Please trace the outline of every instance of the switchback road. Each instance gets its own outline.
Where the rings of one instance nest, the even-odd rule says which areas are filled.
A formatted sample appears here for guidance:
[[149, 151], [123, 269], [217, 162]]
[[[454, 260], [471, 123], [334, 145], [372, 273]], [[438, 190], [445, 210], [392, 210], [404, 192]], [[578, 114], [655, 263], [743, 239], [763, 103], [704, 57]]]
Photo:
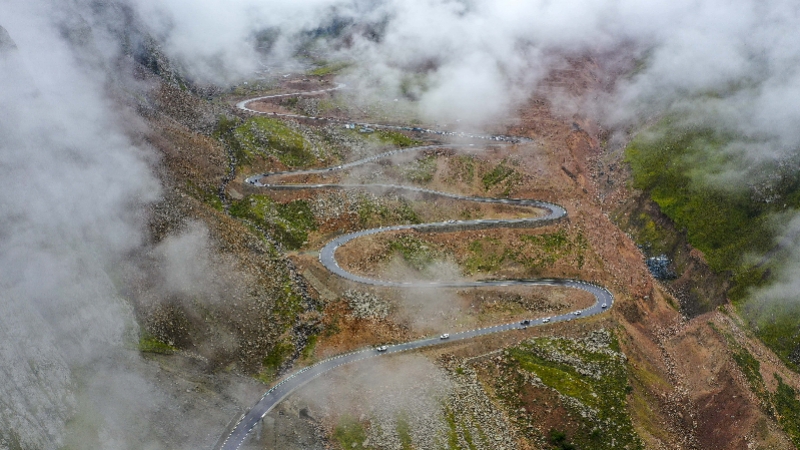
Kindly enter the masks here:
[[[447, 336], [434, 337], [378, 348], [368, 348], [330, 358], [291, 374], [264, 394], [257, 404], [241, 417], [215, 448], [226, 450], [236, 450], [241, 446], [249, 433], [266, 414], [290, 394], [317, 377], [339, 366], [370, 358], [497, 333], [588, 317], [602, 313], [613, 307], [613, 296], [607, 289], [581, 280], [563, 279], [545, 279], [423, 282], [406, 282], [375, 279], [353, 274], [340, 267], [335, 257], [338, 248], [359, 237], [392, 231], [407, 230], [428, 231], [455, 231], [504, 227], [535, 227], [556, 222], [566, 216], [566, 211], [560, 206], [551, 203], [526, 199], [506, 199], [464, 196], [414, 187], [386, 184], [355, 185], [351, 184], [317, 184], [309, 185], [264, 183], [263, 180], [283, 175], [321, 174], [344, 170], [407, 152], [417, 152], [432, 149], [474, 147], [471, 145], [430, 145], [391, 151], [334, 167], [287, 172], [264, 173], [247, 178], [246, 182], [256, 187], [271, 189], [325, 189], [378, 188], [409, 191], [467, 201], [504, 204], [536, 208], [547, 212], [542, 216], [518, 219], [456, 221], [383, 227], [354, 232], [336, 237], [320, 250], [319, 262], [334, 274], [351, 281], [373, 286], [407, 288], [411, 287], [438, 288], [453, 288], [519, 286], [554, 286], [578, 289], [592, 294], [595, 298], [594, 304], [588, 308], [553, 317], [532, 318], [524, 321], [497, 325], [473, 330], [452, 333]], [[511, 143], [530, 141], [526, 138], [448, 132], [381, 124], [353, 123], [361, 127], [396, 129]], [[316, 95], [345, 87], [340, 85], [332, 89], [302, 93], [283, 94], [246, 100], [237, 104], [237, 108], [254, 113], [282, 117], [330, 121], [347, 123], [343, 120], [287, 114], [264, 113], [248, 108], [252, 102], [299, 95]]]

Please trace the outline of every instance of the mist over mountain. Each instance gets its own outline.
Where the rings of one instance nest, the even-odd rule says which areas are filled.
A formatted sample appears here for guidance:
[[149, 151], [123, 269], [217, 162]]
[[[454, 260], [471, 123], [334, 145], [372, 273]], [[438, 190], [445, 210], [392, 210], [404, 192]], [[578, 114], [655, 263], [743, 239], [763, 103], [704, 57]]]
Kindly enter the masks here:
[[[613, 112], [612, 120], [631, 121], [672, 110], [684, 113], [691, 107], [703, 106], [696, 114], [720, 127], [735, 128], [748, 138], [773, 139], [778, 147], [797, 146], [797, 134], [787, 125], [796, 121], [791, 108], [799, 79], [794, 62], [800, 50], [790, 37], [799, 19], [791, 1], [688, 1], [647, 3], [574, 0], [560, 3], [499, 1], [353, 1], [255, 2], [243, 0], [223, 4], [208, 0], [188, 9], [183, 1], [150, 2], [139, 1], [132, 4], [164, 40], [167, 53], [189, 64], [194, 77], [212, 79], [223, 70], [222, 79], [247, 78], [260, 68], [258, 61], [286, 63], [304, 45], [353, 61], [358, 66], [352, 77], [359, 87], [373, 87], [389, 98], [402, 95], [409, 76], [425, 74], [424, 84], [416, 86], [420, 107], [435, 119], [451, 119], [481, 111], [473, 120], [488, 119], [508, 113], [527, 98], [550, 71], [564, 67], [568, 58], [619, 53], [638, 66], [632, 76], [617, 82], [613, 90], [592, 106], [599, 119]], [[610, 67], [603, 61], [597, 70], [616, 71], [632, 67]], [[257, 45], [265, 32], [270, 36], [269, 45]]]
[[[587, 118], [612, 131], [610, 146], [625, 144], [633, 132], [667, 117], [677, 129], [706, 129], [725, 137], [724, 142], [704, 149], [722, 163], [692, 172], [693, 179], [728, 192], [780, 183], [776, 168], [795, 177], [800, 161], [800, 40], [800, 8], [791, 0], [616, 1], [412, 0], [306, 0], [302, 1], [210, 0], [10, 0], [0, 6], [0, 330], [0, 448], [62, 448], [67, 445], [106, 448], [169, 448], [166, 422], [182, 417], [135, 348], [140, 333], [119, 272], [138, 265], [147, 251], [165, 266], [164, 281], [152, 295], [225, 298], [234, 284], [204, 280], [218, 261], [207, 246], [208, 233], [197, 225], [153, 248], [144, 210], [163, 198], [163, 188], [156, 175], [160, 159], [144, 140], [135, 138], [146, 125], [120, 97], [145, 94], [151, 86], [131, 68], [139, 66], [196, 90], [213, 85], [222, 90], [265, 73], [303, 71], [316, 60], [344, 61], [352, 65], [338, 78], [361, 96], [407, 103], [426, 120], [475, 129], [507, 120], [534, 95], [545, 96], [563, 116]], [[771, 286], [754, 291], [761, 302], [796, 302], [800, 247], [796, 238], [797, 212], [787, 208], [779, 222], [790, 257]], [[594, 62], [597, 87], [576, 96], [546, 80], [581, 57]], [[67, 434], [71, 420], [90, 422], [91, 438]], [[188, 431], [200, 430], [209, 425], [196, 417], [184, 424]], [[185, 440], [184, 449], [199, 441]]]
[[[724, 192], [746, 193], [760, 202], [773, 202], [796, 179], [800, 163], [800, 111], [795, 107], [800, 101], [800, 46], [794, 37], [800, 18], [796, 5], [790, 0], [682, 1], [634, 2], [572, 0], [561, 2], [387, 0], [383, 1], [326, 0], [299, 2], [255, 2], [240, 0], [232, 3], [204, 2], [190, 16], [183, 1], [134, 2], [133, 6], [163, 38], [166, 52], [181, 61], [189, 61], [187, 68], [197, 79], [229, 81], [254, 77], [258, 69], [303, 66], [311, 53], [352, 62], [355, 66], [339, 78], [364, 97], [408, 100], [426, 120], [476, 127], [510, 116], [535, 93], [549, 99], [565, 116], [588, 117], [614, 133], [608, 138], [611, 146], [625, 145], [631, 132], [666, 119], [671, 133], [704, 130], [714, 135], [712, 142], [698, 143], [703, 164], [688, 162], [692, 184]], [[578, 96], [546, 80], [555, 71], [569, 68], [571, 59], [590, 59], [596, 86]], [[785, 276], [796, 272], [794, 264], [787, 264]], [[779, 218], [778, 227], [788, 226], [789, 218]], [[795, 212], [785, 210], [781, 215], [791, 217]], [[773, 297], [763, 292], [758, 298]]]
[[[124, 344], [137, 330], [128, 306], [118, 295], [108, 271], [127, 252], [142, 244], [141, 223], [135, 212], [143, 203], [157, 198], [159, 189], [150, 172], [145, 154], [133, 146], [117, 128], [100, 83], [78, 65], [71, 47], [48, 22], [47, 18], [4, 8], [3, 18], [10, 33], [2, 32], [5, 44], [12, 39], [17, 45], [4, 45], [1, 66], [2, 76], [0, 143], [3, 175], [2, 218], [3, 239], [0, 255], [2, 295], [0, 329], [3, 335], [2, 394], [4, 406], [0, 415], [3, 444], [12, 448], [54, 448], [64, 444], [64, 425], [73, 416], [81, 400], [77, 396], [84, 388], [125, 373], [119, 364], [126, 359]], [[113, 389], [106, 392], [107, 407], [122, 400]], [[75, 378], [76, 371], [93, 373], [88, 377]]]
[[[124, 21], [122, 4], [109, 9], [92, 9], [90, 2], [16, 2], [0, 6], [4, 28], [0, 29], [0, 170], [2, 174], [0, 262], [0, 404], [0, 448], [179, 448], [163, 435], [174, 432], [171, 421], [181, 412], [157, 382], [158, 370], [143, 360], [137, 349], [140, 333], [129, 299], [122, 295], [127, 260], [147, 249], [146, 207], [160, 199], [162, 189], [152, 171], [157, 159], [151, 149], [132, 140], [144, 124], [126, 106], [116, 103], [121, 92], [139, 92], [146, 87], [126, 72], [132, 56], [125, 56]], [[190, 439], [179, 445], [197, 448]], [[135, 29], [127, 28], [127, 36], [137, 36]]]

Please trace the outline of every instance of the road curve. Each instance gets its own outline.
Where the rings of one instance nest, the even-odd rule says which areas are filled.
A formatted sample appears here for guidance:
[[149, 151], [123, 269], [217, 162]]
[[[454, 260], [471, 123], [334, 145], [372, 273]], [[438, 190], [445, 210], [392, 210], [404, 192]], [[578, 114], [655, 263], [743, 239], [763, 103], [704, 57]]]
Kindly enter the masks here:
[[407, 131], [469, 139], [477, 139], [493, 141], [518, 143], [521, 142], [531, 142], [531, 139], [524, 137], [498, 135], [476, 134], [459, 131], [452, 131], [436, 130], [418, 127], [411, 127], [399, 125], [381, 124], [365, 122], [354, 122], [332, 117], [312, 116], [284, 113], [268, 113], [252, 109], [248, 105], [255, 102], [297, 96], [310, 96], [323, 94], [347, 88], [346, 85], [340, 83], [336, 87], [313, 91], [295, 93], [277, 94], [248, 99], [241, 101], [236, 104], [237, 109], [256, 114], [268, 116], [332, 122], [337, 123], [345, 123], [363, 129], [386, 129], [400, 131]]
[[[322, 174], [347, 169], [401, 153], [443, 148], [471, 147], [471, 145], [430, 145], [391, 151], [349, 163], [329, 168], [259, 174], [247, 178], [246, 182], [256, 187], [275, 189], [319, 189], [367, 187], [409, 191], [467, 201], [505, 204], [537, 208], [546, 211], [546, 215], [520, 219], [455, 221], [383, 227], [364, 230], [338, 236], [325, 245], [320, 251], [319, 260], [322, 265], [340, 277], [362, 284], [385, 287], [465, 288], [473, 287], [528, 286], [554, 286], [578, 289], [592, 294], [595, 298], [594, 304], [588, 308], [553, 317], [529, 319], [525, 323], [515, 322], [466, 331], [451, 333], [447, 339], [433, 337], [389, 346], [383, 351], [373, 348], [368, 348], [326, 359], [292, 374], [266, 392], [258, 402], [245, 414], [241, 416], [225, 437], [218, 442], [214, 449], [235, 450], [241, 446], [249, 433], [266, 414], [290, 394], [317, 377], [337, 367], [364, 359], [503, 332], [597, 315], [611, 308], [614, 300], [613, 295], [605, 288], [581, 280], [565, 279], [543, 279], [425, 282], [402, 282], [376, 279], [353, 274], [340, 267], [335, 257], [338, 248], [359, 237], [391, 231], [406, 230], [429, 231], [448, 231], [505, 227], [535, 227], [559, 221], [566, 216], [566, 210], [559, 205], [541, 201], [525, 199], [505, 199], [463, 196], [415, 187], [386, 184], [357, 185], [349, 184], [320, 184], [308, 185], [286, 184], [264, 184], [261, 179], [282, 175]], [[268, 114], [250, 109], [246, 105], [255, 101], [288, 96], [317, 94], [343, 88], [343, 84], [335, 88], [307, 93], [285, 94], [246, 100], [236, 104], [240, 109], [254, 113], [286, 117], [343, 122], [337, 119], [320, 118], [286, 114]], [[458, 136], [506, 142], [520, 142], [529, 139], [505, 136], [473, 135], [454, 133]], [[358, 126], [402, 129], [406, 131], [406, 127], [356, 123]], [[424, 132], [441, 133], [433, 130], [422, 130]]]

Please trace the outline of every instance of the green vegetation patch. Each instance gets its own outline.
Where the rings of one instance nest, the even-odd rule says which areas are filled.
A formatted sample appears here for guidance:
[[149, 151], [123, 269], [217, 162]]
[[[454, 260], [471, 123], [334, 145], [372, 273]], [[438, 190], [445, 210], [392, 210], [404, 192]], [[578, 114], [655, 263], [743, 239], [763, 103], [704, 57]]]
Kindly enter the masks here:
[[411, 429], [410, 425], [405, 414], [401, 414], [397, 417], [396, 424], [396, 431], [398, 435], [401, 445], [402, 450], [413, 450], [414, 448], [412, 444]]
[[504, 182], [505, 187], [502, 195], [509, 195], [510, 191], [514, 184], [521, 180], [521, 174], [512, 167], [509, 166], [507, 161], [503, 160], [499, 164], [489, 171], [484, 174], [481, 179], [484, 187], [487, 191]]
[[167, 354], [173, 354], [178, 350], [177, 348], [161, 341], [154, 336], [148, 333], [143, 333], [140, 338], [138, 347], [140, 352], [146, 353]]
[[445, 415], [448, 426], [447, 433], [447, 446], [448, 450], [460, 450], [458, 443], [458, 427], [455, 418], [455, 414], [450, 410], [448, 410], [446, 416]]
[[365, 426], [353, 418], [348, 416], [346, 416], [341, 419], [334, 431], [334, 437], [339, 443], [343, 449], [347, 449], [362, 450], [368, 448], [363, 445], [367, 438]]
[[200, 186], [192, 180], [187, 180], [186, 184], [187, 192], [192, 193], [194, 197], [199, 199], [216, 210], [223, 211], [224, 207], [223, 203], [219, 196], [219, 192], [216, 186]]
[[320, 63], [320, 66], [314, 69], [307, 72], [308, 75], [313, 76], [324, 76], [338, 73], [352, 66], [352, 64], [348, 62], [324, 62]]
[[774, 245], [774, 214], [783, 211], [784, 205], [798, 207], [799, 179], [788, 179], [774, 186], [767, 201], [749, 189], [725, 189], [712, 182], [724, 168], [734, 164], [733, 157], [726, 155], [722, 148], [734, 138], [705, 129], [674, 129], [667, 120], [652, 132], [642, 134], [632, 141], [626, 149], [626, 160], [632, 168], [634, 188], [646, 191], [678, 228], [686, 230], [689, 243], [703, 252], [711, 268], [717, 272], [729, 271], [735, 274], [746, 271], [743, 259], [748, 253], [763, 254]]
[[342, 111], [347, 110], [348, 105], [339, 95], [334, 97], [327, 97], [319, 99], [317, 103], [317, 109], [319, 114], [322, 115], [330, 114], [337, 111]]
[[558, 448], [576, 448], [609, 449], [615, 448], [642, 449], [643, 444], [635, 431], [627, 410], [628, 394], [632, 391], [628, 381], [628, 372], [625, 355], [611, 349], [610, 342], [616, 341], [612, 333], [596, 332], [591, 336], [582, 340], [559, 338], [536, 338], [509, 349], [507, 355], [515, 365], [535, 375], [543, 385], [556, 391], [570, 400], [562, 402], [565, 407], [572, 410], [579, 419], [579, 426], [569, 440], [550, 434], [551, 442]]
[[[711, 269], [718, 273], [729, 273], [734, 283], [727, 296], [744, 312], [756, 334], [791, 367], [798, 371], [798, 361], [793, 361], [792, 354], [800, 354], [800, 308], [789, 306], [793, 302], [747, 302], [754, 289], [769, 284], [771, 272], [779, 270], [785, 255], [775, 254], [771, 261], [757, 265], [751, 264], [774, 247], [776, 233], [789, 217], [784, 211], [800, 209], [800, 175], [787, 164], [761, 168], [762, 172], [770, 175], [766, 182], [751, 180], [752, 185], [723, 188], [717, 181], [725, 170], [745, 165], [724, 148], [738, 138], [702, 128], [677, 127], [670, 119], [665, 119], [651, 130], [638, 136], [626, 148], [626, 160], [632, 168], [634, 188], [646, 191], [650, 197], [675, 224], [677, 229], [685, 231], [690, 244], [703, 252]], [[649, 230], [645, 220], [645, 233], [652, 242], [664, 241], [655, 229]]]
[[669, 253], [675, 244], [675, 237], [668, 234], [663, 228], [658, 226], [649, 214], [645, 212], [641, 212], [630, 218], [630, 224], [635, 230], [635, 239], [642, 247], [647, 256], [654, 256]]
[[412, 165], [404, 170], [403, 175], [407, 180], [417, 183], [427, 183], [433, 180], [437, 166], [437, 159], [435, 155], [428, 155], [423, 157], [416, 159]]
[[752, 356], [752, 354], [746, 349], [737, 346], [732, 353], [732, 357], [743, 373], [753, 391], [762, 397], [766, 394], [766, 388], [760, 372], [760, 362]]
[[[447, 425], [445, 447], [448, 450], [476, 450], [479, 448], [491, 448], [495, 443], [489, 439], [480, 427], [481, 419], [467, 411], [460, 411], [457, 415], [449, 406], [445, 410], [445, 420]], [[473, 426], [477, 428], [478, 436], [474, 436], [470, 430]], [[468, 415], [471, 420], [467, 420]]]
[[[22, 444], [23, 440], [18, 433], [14, 430], [7, 430], [0, 432], [0, 445], [2, 445], [6, 448], [10, 450], [24, 450], [25, 448]], [[72, 447], [66, 447], [66, 450], [71, 450]]]
[[229, 117], [225, 115], [220, 115], [217, 122], [215, 129], [212, 135], [224, 143], [229, 150], [234, 154], [240, 164], [249, 164], [248, 155], [246, 154], [240, 141], [235, 137], [234, 132], [237, 127], [241, 125], [243, 121], [236, 117]]
[[778, 374], [773, 374], [778, 382], [778, 387], [773, 397], [773, 402], [779, 423], [790, 439], [796, 447], [800, 447], [800, 401], [798, 398], [798, 392], [790, 386], [784, 383], [783, 379]]
[[768, 392], [760, 371], [760, 362], [746, 349], [740, 345], [731, 334], [720, 329], [712, 322], [708, 322], [709, 326], [726, 339], [728, 348], [731, 352], [731, 357], [740, 369], [748, 382], [751, 390], [758, 396], [762, 403], [762, 406], [768, 411], [772, 409], [769, 400], [770, 393]]
[[561, 450], [577, 450], [577, 447], [569, 441], [565, 432], [556, 429], [552, 429], [548, 436], [548, 442], [552, 445], [554, 449]]
[[422, 141], [414, 139], [400, 132], [391, 130], [378, 129], [371, 133], [363, 133], [356, 129], [346, 130], [348, 134], [355, 138], [365, 140], [374, 144], [403, 148], [413, 147], [423, 145]]
[[402, 148], [412, 147], [422, 145], [422, 141], [416, 140], [409, 137], [402, 133], [395, 131], [379, 129], [373, 135], [382, 143]]
[[400, 90], [403, 97], [413, 100], [417, 100], [425, 92], [429, 89], [430, 83], [428, 76], [424, 73], [415, 72], [417, 73], [404, 73], [400, 82]]
[[744, 306], [744, 313], [751, 318], [751, 323], [757, 336], [768, 346], [779, 355], [786, 365], [796, 371], [800, 370], [800, 306], [789, 299], [784, 299], [788, 301], [764, 302], [754, 301]]
[[474, 156], [464, 155], [459, 155], [449, 159], [449, 168], [453, 178], [458, 181], [470, 184], [472, 183], [475, 177], [476, 169], [476, 162]]
[[238, 143], [243, 155], [244, 163], [251, 161], [256, 155], [270, 155], [274, 156], [285, 165], [289, 167], [306, 167], [318, 161], [311, 150], [311, 146], [301, 134], [291, 129], [279, 120], [265, 117], [252, 117], [234, 129], [233, 135]]
[[436, 259], [437, 253], [432, 247], [420, 239], [412, 235], [403, 235], [393, 240], [389, 243], [389, 249], [391, 253], [398, 254], [412, 267], [417, 270], [421, 271], [425, 269]]
[[235, 217], [250, 220], [270, 231], [276, 239], [289, 249], [296, 249], [302, 247], [308, 239], [308, 233], [317, 229], [316, 219], [306, 200], [295, 200], [288, 203], [278, 203], [265, 195], [250, 195], [239, 201], [232, 203], [229, 210], [231, 215]]
[[289, 342], [277, 342], [262, 360], [262, 370], [257, 377], [261, 382], [269, 383], [274, 380], [280, 367], [286, 359], [292, 355], [295, 349], [293, 344]]
[[518, 257], [519, 262], [529, 267], [547, 267], [551, 266], [560, 259], [566, 256], [573, 256], [578, 269], [582, 269], [585, 262], [585, 252], [588, 248], [588, 242], [582, 233], [577, 234], [574, 239], [570, 239], [565, 230], [560, 230], [554, 233], [522, 236], [522, 240], [526, 245], [534, 247], [522, 252], [521, 257]]
[[384, 226], [390, 224], [416, 224], [422, 221], [412, 207], [411, 202], [405, 199], [401, 198], [393, 204], [385, 203], [371, 198], [365, 195], [359, 197], [357, 208], [357, 212], [362, 226], [369, 227]]
[[499, 239], [490, 237], [473, 240], [468, 247], [469, 253], [464, 265], [468, 273], [483, 272], [493, 272], [499, 269], [505, 261], [516, 259], [517, 253], [513, 248], [503, 245]]
[[468, 273], [496, 271], [506, 264], [518, 264], [535, 273], [552, 266], [557, 262], [564, 260], [570, 261], [570, 265], [580, 270], [584, 267], [588, 243], [585, 237], [580, 233], [573, 237], [569, 236], [565, 230], [560, 230], [554, 233], [550, 233], [534, 235], [525, 235], [513, 246], [504, 245], [499, 239], [489, 237], [477, 239], [469, 243], [467, 256], [463, 264]]
[[306, 344], [301, 353], [303, 358], [308, 359], [312, 357], [318, 340], [318, 334], [309, 336]]
[[751, 389], [759, 399], [764, 412], [771, 417], [776, 418], [778, 423], [786, 433], [795, 446], [800, 447], [800, 401], [797, 391], [785, 383], [778, 373], [773, 374], [779, 385], [774, 393], [769, 392], [761, 374], [760, 362], [745, 348], [740, 345], [731, 334], [723, 331], [716, 327], [712, 322], [708, 324], [725, 338], [733, 359], [744, 375]]
[[302, 297], [297, 293], [291, 280], [287, 279], [275, 297], [275, 301], [273, 309], [273, 315], [282, 319], [288, 324], [294, 322], [296, 316], [303, 311], [302, 301], [303, 301]]

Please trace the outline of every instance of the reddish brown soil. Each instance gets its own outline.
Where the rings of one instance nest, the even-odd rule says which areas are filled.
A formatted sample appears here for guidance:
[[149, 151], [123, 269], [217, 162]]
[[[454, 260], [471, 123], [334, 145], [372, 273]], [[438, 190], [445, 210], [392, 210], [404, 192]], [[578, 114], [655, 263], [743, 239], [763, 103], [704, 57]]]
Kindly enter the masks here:
[[[700, 316], [687, 323], [674, 308], [679, 303], [664, 291], [650, 276], [635, 243], [609, 220], [607, 214], [633, 194], [626, 189], [625, 170], [616, 171], [615, 178], [599, 177], [595, 170], [597, 162], [604, 159], [619, 163], [619, 156], [605, 154], [599, 143], [602, 137], [601, 128], [582, 116], [557, 117], [546, 100], [536, 98], [520, 112], [522, 120], [515, 130], [544, 141], [548, 157], [546, 172], [552, 175], [553, 200], [567, 207], [573, 225], [581, 228], [590, 240], [592, 248], [606, 264], [602, 281], [618, 296], [619, 302], [612, 313], [626, 334], [621, 340], [635, 373], [641, 373], [641, 383], [635, 383], [635, 388], [649, 404], [649, 413], [657, 417], [643, 417], [633, 410], [633, 418], [651, 448], [742, 449], [749, 443], [767, 448], [784, 448], [788, 441], [772, 420], [765, 416], [732, 359], [724, 340], [707, 325], [709, 316]], [[590, 58], [573, 61], [572, 72], [558, 74], [568, 90], [578, 95], [587, 90], [602, 89], [606, 79], [596, 74], [597, 66]], [[790, 373], [767, 349], [744, 334], [733, 321], [715, 312], [711, 318], [717, 322], [725, 322], [727, 329], [732, 330], [761, 362], [770, 366], [763, 373], [764, 381], [772, 379], [771, 372]], [[694, 257], [696, 265], [704, 265], [701, 254]], [[795, 373], [793, 385], [799, 386]], [[770, 432], [758, 431], [766, 427]]]

